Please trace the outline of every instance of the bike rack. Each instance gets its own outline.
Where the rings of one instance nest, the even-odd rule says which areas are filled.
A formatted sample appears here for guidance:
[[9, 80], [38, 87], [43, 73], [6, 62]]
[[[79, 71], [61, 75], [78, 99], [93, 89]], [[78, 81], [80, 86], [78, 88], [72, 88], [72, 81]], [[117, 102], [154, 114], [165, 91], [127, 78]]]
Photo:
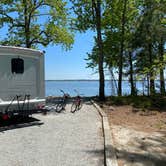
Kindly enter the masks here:
[[[22, 107], [21, 108], [20, 99], [21, 95], [18, 95], [14, 96], [14, 97], [11, 101], [9, 105], [6, 106], [5, 111], [4, 111], [6, 115], [11, 113], [13, 115], [19, 115], [26, 116], [30, 114], [32, 114], [32, 112], [29, 108], [29, 104], [30, 96], [29, 94], [25, 94], [23, 101]], [[17, 106], [18, 110], [13, 110], [12, 113], [9, 111], [9, 109], [12, 105], [14, 101], [17, 101]], [[28, 105], [27, 106], [27, 109], [25, 109], [25, 105]], [[26, 104], [26, 100], [27, 102], [27, 104]]]

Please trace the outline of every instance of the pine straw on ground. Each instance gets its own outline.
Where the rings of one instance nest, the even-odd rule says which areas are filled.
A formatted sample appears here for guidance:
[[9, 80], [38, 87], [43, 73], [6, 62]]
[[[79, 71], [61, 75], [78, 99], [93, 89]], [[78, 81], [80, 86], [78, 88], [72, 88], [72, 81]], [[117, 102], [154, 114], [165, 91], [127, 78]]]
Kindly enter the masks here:
[[116, 125], [120, 125], [133, 128], [134, 129], [140, 131], [150, 132], [161, 131], [166, 131], [166, 112], [150, 111], [146, 112], [142, 111], [137, 111], [136, 113], [132, 106], [113, 106], [115, 107], [104, 106], [106, 112], [112, 124]]
[[103, 109], [104, 109], [108, 116], [109, 121], [115, 145], [115, 148], [119, 166], [157, 166], [166, 166], [166, 112], [150, 111], [140, 111], [133, 109], [133, 107], [128, 105], [124, 106], [113, 106], [103, 105]]

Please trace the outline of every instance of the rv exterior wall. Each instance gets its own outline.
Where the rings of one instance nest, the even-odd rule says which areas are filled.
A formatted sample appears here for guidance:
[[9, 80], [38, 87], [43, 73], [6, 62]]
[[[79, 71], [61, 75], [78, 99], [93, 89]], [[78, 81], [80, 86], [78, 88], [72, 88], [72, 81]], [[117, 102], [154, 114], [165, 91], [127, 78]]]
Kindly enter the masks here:
[[[13, 47], [6, 47], [0, 46], [0, 100], [3, 101], [11, 101], [13, 97], [17, 95], [21, 95], [23, 96], [29, 94], [31, 99], [43, 99], [45, 98], [44, 71], [44, 56], [42, 52], [30, 49]], [[19, 58], [23, 60], [24, 64], [24, 69], [23, 73], [12, 73], [12, 65], [11, 61], [15, 58], [15, 59]]]
[[38, 89], [37, 93], [40, 99], [41, 98], [45, 98], [45, 81], [44, 72], [45, 74], [44, 67], [44, 55], [42, 56], [40, 56], [39, 63], [39, 70], [38, 68], [39, 72], [37, 70], [38, 74], [38, 79], [39, 81], [38, 80], [37, 91]]

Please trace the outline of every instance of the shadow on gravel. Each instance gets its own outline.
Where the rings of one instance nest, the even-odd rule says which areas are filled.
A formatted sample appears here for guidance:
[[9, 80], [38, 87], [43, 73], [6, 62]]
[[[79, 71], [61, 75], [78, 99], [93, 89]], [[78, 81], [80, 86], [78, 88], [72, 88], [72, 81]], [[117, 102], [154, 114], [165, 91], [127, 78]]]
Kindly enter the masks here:
[[118, 150], [118, 157], [119, 159], [123, 159], [127, 162], [128, 162], [129, 165], [136, 163], [140, 163], [143, 164], [140, 166], [165, 166], [166, 164], [166, 160], [164, 158], [162, 159], [156, 154], [142, 154], [138, 152], [139, 153], [134, 152], [130, 152], [123, 150]]
[[16, 116], [8, 120], [0, 120], [0, 132], [4, 132], [5, 131], [14, 129], [27, 127], [34, 126], [39, 126], [44, 124], [44, 123], [40, 121], [40, 120], [33, 117], [26, 117]]
[[91, 158], [98, 161], [98, 164], [96, 165], [104, 166], [104, 150], [102, 149], [98, 149], [100, 150], [89, 150], [85, 152], [88, 153], [91, 155]]
[[[111, 146], [107, 148], [111, 150], [113, 148], [114, 148], [116, 153], [117, 159], [121, 159], [126, 163], [124, 163], [126, 166], [138, 163], [142, 166], [166, 166], [166, 155], [165, 151], [166, 143], [166, 139], [163, 139], [159, 137], [155, 138], [147, 137], [141, 140], [137, 140], [137, 137], [134, 141], [138, 147], [138, 149], [137, 150], [126, 148], [121, 149], [116, 147], [115, 148]], [[163, 138], [166, 138], [166, 133], [164, 132], [162, 133], [164, 134]]]

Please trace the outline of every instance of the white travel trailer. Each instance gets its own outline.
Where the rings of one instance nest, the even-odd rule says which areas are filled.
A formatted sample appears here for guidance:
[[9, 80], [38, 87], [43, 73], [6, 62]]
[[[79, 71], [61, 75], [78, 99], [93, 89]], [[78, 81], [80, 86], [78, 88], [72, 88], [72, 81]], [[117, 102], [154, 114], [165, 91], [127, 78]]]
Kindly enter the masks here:
[[33, 113], [36, 110], [44, 106], [45, 102], [45, 96], [44, 73], [44, 53], [36, 50], [18, 47], [4, 46], [0, 46], [0, 117], [6, 119], [13, 115], [22, 115], [26, 116]]

